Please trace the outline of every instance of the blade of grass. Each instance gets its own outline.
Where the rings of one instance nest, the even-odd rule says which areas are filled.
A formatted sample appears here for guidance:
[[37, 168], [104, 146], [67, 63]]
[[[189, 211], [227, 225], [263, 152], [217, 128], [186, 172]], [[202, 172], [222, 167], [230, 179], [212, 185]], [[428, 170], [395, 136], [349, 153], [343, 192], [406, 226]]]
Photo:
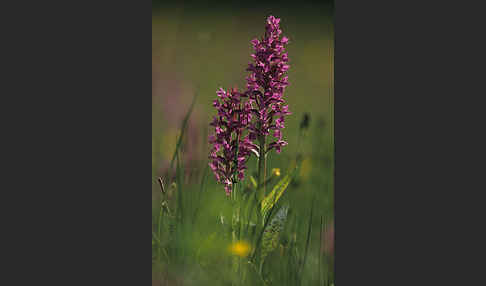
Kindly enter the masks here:
[[181, 146], [184, 134], [187, 126], [188, 120], [191, 114], [197, 98], [198, 94], [196, 93], [193, 98], [192, 102], [189, 109], [184, 118], [182, 123], [181, 132], [177, 141], [176, 147], [170, 163], [170, 166], [167, 172], [168, 172], [172, 169], [177, 153]]
[[196, 207], [196, 209], [193, 216], [193, 226], [195, 222], [197, 217], [198, 212], [200, 208], [200, 203], [202, 194], [204, 190], [204, 187], [206, 182], [207, 176], [208, 164], [205, 164], [205, 167], [202, 175], [200, 187], [198, 195], [198, 201]]
[[160, 241], [156, 234], [153, 232], [152, 231], [153, 239], [155, 239], [158, 244], [160, 245]]
[[[163, 207], [161, 203], [160, 208], [159, 214], [158, 227], [158, 235], [156, 235], [160, 238], [161, 236], [161, 231], [163, 223], [162, 220]], [[159, 241], [158, 254], [158, 258], [161, 259], [161, 249], [160, 240]]]
[[[248, 203], [249, 205], [247, 207], [248, 211], [247, 216], [247, 224], [245, 232], [247, 236], [249, 233], [249, 229], [254, 210], [259, 211], [256, 207], [258, 205], [258, 201], [255, 195], [248, 197]], [[253, 240], [253, 237], [252, 238]]]
[[263, 283], [260, 285], [262, 285], [266, 286], [267, 284], [263, 278], [258, 271], [256, 265], [252, 264], [254, 263], [248, 262], [248, 263], [251, 267], [251, 268], [254, 272], [255, 276], [256, 276], [260, 279], [259, 282]]
[[315, 197], [314, 199], [313, 197], [311, 205], [311, 209], [309, 218], [309, 222], [307, 235], [306, 244], [305, 248], [304, 257], [301, 268], [300, 273], [299, 285], [301, 285], [303, 276], [303, 273], [307, 258], [309, 245], [310, 244], [310, 240], [312, 228], [312, 226], [313, 210]]
[[184, 215], [183, 208], [183, 201], [182, 186], [183, 180], [182, 176], [183, 176], [182, 164], [180, 156], [180, 152], [177, 152], [176, 159], [177, 160], [176, 169], [177, 190], [177, 197], [178, 209], [177, 213], [179, 217], [181, 224], [183, 223], [183, 213]]

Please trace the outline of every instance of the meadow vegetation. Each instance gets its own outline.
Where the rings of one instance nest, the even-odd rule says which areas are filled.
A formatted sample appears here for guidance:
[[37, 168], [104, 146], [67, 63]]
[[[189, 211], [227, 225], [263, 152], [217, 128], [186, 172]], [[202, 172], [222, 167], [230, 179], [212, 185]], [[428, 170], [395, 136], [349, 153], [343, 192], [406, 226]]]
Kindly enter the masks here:
[[[280, 153], [270, 149], [263, 165], [257, 150], [249, 155], [238, 152], [232, 156], [244, 155], [244, 175], [239, 176], [236, 162], [231, 161], [234, 173], [228, 174], [231, 184], [226, 185], [215, 177], [215, 169], [224, 167], [211, 165], [211, 151], [215, 143], [206, 139], [214, 133], [214, 126], [209, 126], [216, 111], [213, 103], [217, 88], [239, 86], [242, 93], [247, 85], [245, 78], [248, 74], [245, 64], [251, 59], [251, 39], [262, 34], [267, 15], [244, 14], [237, 16], [220, 15], [219, 19], [212, 18], [210, 12], [204, 16], [177, 9], [153, 14], [153, 69], [152, 216], [152, 269], [154, 285], [334, 285], [334, 169], [332, 59], [332, 24], [324, 19], [321, 26], [295, 21], [296, 15], [280, 15], [283, 33], [290, 39], [287, 50], [290, 64], [288, 75], [290, 84], [282, 97], [292, 113], [285, 116], [285, 126], [275, 138], [285, 140]], [[241, 125], [242, 137], [249, 134], [250, 125]], [[250, 140], [259, 141], [263, 132]], [[263, 124], [255, 123], [254, 128], [262, 128]], [[236, 150], [246, 151], [237, 143]], [[268, 150], [272, 140], [265, 142]], [[235, 143], [239, 132], [235, 129]], [[233, 21], [224, 22], [226, 16]]]

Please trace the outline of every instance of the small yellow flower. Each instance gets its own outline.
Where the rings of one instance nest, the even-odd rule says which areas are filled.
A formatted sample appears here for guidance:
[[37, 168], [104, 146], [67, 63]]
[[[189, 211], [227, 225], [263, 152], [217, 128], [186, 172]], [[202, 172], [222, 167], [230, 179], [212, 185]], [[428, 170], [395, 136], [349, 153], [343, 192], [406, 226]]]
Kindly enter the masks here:
[[281, 175], [280, 170], [279, 168], [276, 168], [272, 169], [272, 174], [278, 177], [279, 176]]
[[232, 254], [242, 257], [246, 257], [249, 254], [250, 250], [250, 245], [246, 242], [242, 241], [238, 241], [232, 244], [231, 244], [229, 249]]
[[312, 164], [311, 159], [307, 157], [307, 158], [304, 159], [301, 166], [300, 175], [304, 180], [308, 178], [312, 169]]

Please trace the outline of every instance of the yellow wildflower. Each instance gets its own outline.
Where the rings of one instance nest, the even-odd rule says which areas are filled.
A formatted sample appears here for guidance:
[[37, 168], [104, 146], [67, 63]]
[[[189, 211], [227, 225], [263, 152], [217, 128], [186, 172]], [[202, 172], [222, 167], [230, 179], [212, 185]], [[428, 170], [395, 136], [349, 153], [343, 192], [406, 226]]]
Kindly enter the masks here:
[[232, 244], [231, 244], [229, 249], [232, 254], [242, 257], [246, 257], [249, 254], [250, 250], [250, 246], [247, 242], [243, 241], [238, 241]]
[[308, 157], [304, 159], [301, 166], [300, 175], [304, 180], [308, 178], [312, 169], [312, 163], [310, 158]]

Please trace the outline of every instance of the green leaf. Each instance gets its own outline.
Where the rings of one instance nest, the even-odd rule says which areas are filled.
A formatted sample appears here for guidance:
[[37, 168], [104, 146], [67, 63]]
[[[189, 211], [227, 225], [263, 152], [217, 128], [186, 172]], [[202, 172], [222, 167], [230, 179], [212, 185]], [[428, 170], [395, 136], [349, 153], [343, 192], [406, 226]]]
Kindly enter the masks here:
[[257, 183], [256, 179], [252, 176], [250, 174], [250, 180], [252, 184], [255, 189], [257, 188]]
[[291, 180], [292, 176], [288, 174], [282, 178], [275, 186], [271, 192], [262, 200], [261, 205], [261, 211], [264, 218], [268, 212], [277, 202], [284, 192], [288, 186]]
[[263, 263], [267, 255], [278, 247], [279, 236], [282, 231], [287, 217], [288, 209], [288, 205], [284, 205], [278, 212], [268, 225], [265, 228], [262, 240], [262, 244], [261, 263]]

